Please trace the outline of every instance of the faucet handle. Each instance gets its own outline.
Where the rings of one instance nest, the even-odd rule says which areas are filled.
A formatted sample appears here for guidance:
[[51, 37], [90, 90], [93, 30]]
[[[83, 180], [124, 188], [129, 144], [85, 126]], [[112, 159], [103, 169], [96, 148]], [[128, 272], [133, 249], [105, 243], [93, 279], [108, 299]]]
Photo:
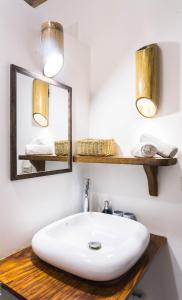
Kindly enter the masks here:
[[85, 178], [84, 187], [84, 212], [86, 212], [90, 211], [90, 207], [89, 192], [89, 188], [90, 180], [89, 178]]
[[85, 194], [88, 194], [90, 183], [90, 179], [89, 178], [85, 178]]

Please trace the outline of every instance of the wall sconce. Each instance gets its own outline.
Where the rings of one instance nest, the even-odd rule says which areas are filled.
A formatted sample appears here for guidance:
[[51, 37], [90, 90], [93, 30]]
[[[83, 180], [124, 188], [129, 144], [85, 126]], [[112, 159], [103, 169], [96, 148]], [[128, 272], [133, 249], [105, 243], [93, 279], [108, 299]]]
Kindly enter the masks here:
[[136, 51], [136, 106], [140, 114], [144, 116], [149, 118], [155, 116], [158, 106], [158, 48], [157, 44], [152, 44], [144, 47]]
[[43, 81], [36, 79], [34, 79], [33, 82], [33, 117], [36, 123], [42, 127], [44, 127], [48, 126], [48, 122], [49, 104], [49, 99], [48, 101], [49, 95], [49, 88], [47, 83]]
[[53, 77], [58, 74], [62, 67], [63, 67], [64, 57], [64, 38], [63, 27], [60, 23], [56, 22], [52, 22], [50, 21], [42, 24], [41, 31], [41, 40], [43, 59], [43, 66], [44, 64], [43, 71], [45, 76], [49, 77]]

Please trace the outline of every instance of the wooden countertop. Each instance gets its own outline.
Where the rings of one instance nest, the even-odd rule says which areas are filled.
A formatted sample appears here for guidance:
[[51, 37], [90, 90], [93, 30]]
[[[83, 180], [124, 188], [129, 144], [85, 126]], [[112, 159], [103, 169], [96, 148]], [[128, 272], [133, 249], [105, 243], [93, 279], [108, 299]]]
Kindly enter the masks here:
[[16, 295], [19, 299], [34, 300], [96, 300], [100, 299], [111, 300], [125, 300], [130, 295], [144, 273], [157, 253], [166, 243], [166, 238], [151, 234], [151, 239], [148, 248], [142, 257], [130, 271], [117, 280], [109, 283], [97, 283], [84, 280], [53, 267], [42, 261], [33, 253], [31, 248], [28, 248], [10, 256], [0, 261], [0, 280], [6, 288]]

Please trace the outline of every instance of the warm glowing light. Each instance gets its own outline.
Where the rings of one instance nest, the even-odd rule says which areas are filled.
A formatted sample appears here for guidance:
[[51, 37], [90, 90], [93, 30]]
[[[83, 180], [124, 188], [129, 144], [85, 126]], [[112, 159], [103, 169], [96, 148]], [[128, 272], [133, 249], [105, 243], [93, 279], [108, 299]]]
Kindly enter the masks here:
[[39, 113], [35, 113], [33, 116], [35, 121], [37, 122], [37, 124], [43, 127], [47, 127], [48, 126], [48, 122], [47, 118]]
[[150, 118], [156, 115], [159, 103], [158, 84], [158, 80], [159, 76], [158, 75], [159, 71], [158, 44], [151, 44], [145, 46], [141, 48], [136, 51], [136, 107], [142, 116]]
[[148, 117], [152, 117], [156, 114], [157, 108], [155, 104], [151, 99], [145, 98], [141, 98], [137, 100], [136, 105], [138, 110], [143, 116]]
[[42, 53], [43, 59], [43, 67], [44, 75], [48, 77], [53, 77], [58, 74], [62, 67], [63, 67], [64, 59], [64, 39], [63, 26], [59, 23], [50, 21], [43, 24], [42, 23], [41, 36]]
[[44, 65], [44, 72], [45, 76], [49, 77], [53, 77], [58, 74], [61, 69], [63, 66], [63, 55], [58, 53], [53, 53], [48, 56]]

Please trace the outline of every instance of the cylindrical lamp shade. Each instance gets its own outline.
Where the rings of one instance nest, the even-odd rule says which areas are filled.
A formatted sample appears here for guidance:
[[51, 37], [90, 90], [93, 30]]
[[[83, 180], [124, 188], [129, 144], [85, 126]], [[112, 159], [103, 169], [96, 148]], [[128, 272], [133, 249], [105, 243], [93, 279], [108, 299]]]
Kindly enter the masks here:
[[45, 76], [49, 77], [53, 77], [58, 74], [62, 67], [63, 67], [64, 57], [64, 38], [63, 27], [60, 23], [56, 22], [53, 22], [49, 21], [51, 22], [46, 22], [42, 24], [41, 31], [41, 43], [42, 47], [43, 63], [43, 71]]
[[144, 47], [136, 51], [136, 106], [140, 114], [144, 116], [149, 118], [155, 116], [158, 106], [158, 48], [157, 44], [153, 44]]
[[33, 117], [35, 121], [39, 126], [44, 127], [48, 126], [48, 122], [49, 106], [49, 87], [47, 83], [43, 81], [36, 79], [34, 79], [33, 82]]

